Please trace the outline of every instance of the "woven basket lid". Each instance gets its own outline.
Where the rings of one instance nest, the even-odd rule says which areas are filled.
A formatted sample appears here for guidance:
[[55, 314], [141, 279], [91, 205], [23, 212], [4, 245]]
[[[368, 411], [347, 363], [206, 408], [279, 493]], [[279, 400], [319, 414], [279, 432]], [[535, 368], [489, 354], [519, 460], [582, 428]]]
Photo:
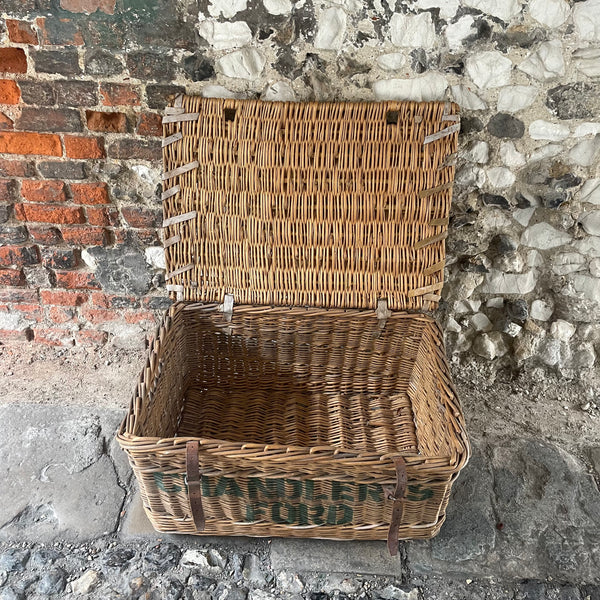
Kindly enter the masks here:
[[353, 308], [376, 308], [379, 299], [386, 299], [391, 310], [426, 310], [436, 306], [443, 283], [445, 247], [454, 173], [452, 157], [456, 150], [459, 125], [456, 105], [447, 102], [315, 103], [270, 102], [179, 96], [164, 116], [163, 162], [164, 243], [167, 267], [167, 285], [174, 298], [181, 300], [221, 302], [228, 293], [241, 304]]

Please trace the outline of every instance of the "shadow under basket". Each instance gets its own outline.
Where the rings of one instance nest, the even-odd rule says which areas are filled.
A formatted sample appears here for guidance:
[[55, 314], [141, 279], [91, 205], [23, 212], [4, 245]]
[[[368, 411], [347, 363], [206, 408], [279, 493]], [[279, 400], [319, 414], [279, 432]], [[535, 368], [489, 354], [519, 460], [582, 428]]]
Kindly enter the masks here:
[[[175, 303], [167, 313], [153, 343], [133, 401], [117, 437], [127, 452], [140, 486], [145, 511], [155, 528], [161, 531], [194, 534], [303, 537], [341, 539], [387, 539], [392, 546], [402, 538], [428, 538], [437, 533], [443, 523], [451, 485], [468, 458], [469, 446], [458, 401], [449, 376], [440, 327], [425, 314], [394, 313], [383, 321], [372, 310], [308, 309], [241, 306], [225, 315], [217, 305]], [[192, 477], [197, 493], [191, 496]]]

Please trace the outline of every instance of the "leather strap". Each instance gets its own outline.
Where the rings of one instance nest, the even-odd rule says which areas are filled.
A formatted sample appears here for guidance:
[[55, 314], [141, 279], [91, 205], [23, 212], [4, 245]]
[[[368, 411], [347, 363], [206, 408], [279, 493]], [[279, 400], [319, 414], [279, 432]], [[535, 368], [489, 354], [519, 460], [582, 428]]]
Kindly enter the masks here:
[[406, 464], [402, 457], [395, 457], [393, 460], [396, 470], [396, 486], [394, 490], [386, 489], [388, 493], [387, 498], [393, 501], [392, 513], [388, 535], [388, 549], [391, 556], [396, 556], [398, 552], [399, 532], [399, 528], [401, 524], [403, 513], [403, 502], [407, 484]]
[[205, 517], [202, 504], [201, 487], [201, 477], [199, 467], [199, 443], [196, 441], [191, 441], [186, 444], [186, 476], [190, 506], [193, 520], [197, 531], [203, 531], [205, 527]]

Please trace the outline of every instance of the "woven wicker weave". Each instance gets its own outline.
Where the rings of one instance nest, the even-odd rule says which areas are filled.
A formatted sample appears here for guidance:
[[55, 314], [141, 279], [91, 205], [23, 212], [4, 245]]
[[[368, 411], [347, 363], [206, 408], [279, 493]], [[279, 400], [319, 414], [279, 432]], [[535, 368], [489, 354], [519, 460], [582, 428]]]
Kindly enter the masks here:
[[[159, 328], [129, 412], [117, 436], [135, 471], [146, 512], [156, 528], [165, 532], [390, 540], [431, 537], [441, 528], [452, 483], [470, 456], [462, 414], [450, 379], [439, 326], [428, 315], [372, 310], [384, 296], [389, 307], [418, 308], [436, 304], [442, 280], [445, 238], [453, 168], [444, 162], [457, 146], [454, 106], [443, 103], [299, 104], [182, 98], [165, 119], [165, 212], [169, 282], [176, 297], [217, 303], [175, 303]], [[202, 521], [191, 493], [190, 458], [200, 474]], [[234, 311], [223, 313], [224, 294], [234, 295]]]
[[[443, 283], [444, 249], [454, 168], [445, 163], [457, 146], [456, 106], [446, 103], [276, 103], [184, 97], [181, 110], [201, 118], [165, 124], [165, 135], [182, 134], [182, 139], [164, 147], [165, 185], [169, 190], [179, 184], [181, 191], [165, 200], [164, 212], [167, 222], [182, 215], [193, 215], [192, 219], [168, 225], [164, 237], [168, 239], [166, 253], [170, 284], [182, 286], [180, 300], [222, 301], [225, 293], [233, 294], [237, 303], [246, 304], [354, 308], [376, 308], [378, 298], [387, 297], [390, 310], [427, 309], [435, 305]], [[427, 136], [449, 128], [452, 134], [425, 144]], [[172, 177], [168, 174], [197, 161], [198, 167]]]

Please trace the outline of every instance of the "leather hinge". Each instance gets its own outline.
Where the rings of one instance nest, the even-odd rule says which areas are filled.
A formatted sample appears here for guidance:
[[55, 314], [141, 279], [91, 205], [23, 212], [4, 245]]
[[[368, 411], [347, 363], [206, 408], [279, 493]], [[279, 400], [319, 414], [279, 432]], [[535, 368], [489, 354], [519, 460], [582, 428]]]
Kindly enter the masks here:
[[393, 501], [392, 512], [388, 536], [388, 549], [391, 556], [396, 556], [398, 552], [399, 530], [402, 521], [404, 504], [404, 498], [407, 486], [407, 480], [406, 463], [402, 457], [395, 457], [393, 460], [396, 470], [396, 487], [384, 486], [384, 490], [386, 494], [386, 499]]
[[203, 531], [205, 527], [205, 517], [202, 503], [201, 486], [201, 476], [199, 468], [199, 443], [196, 441], [191, 441], [186, 444], [186, 479], [191, 512], [193, 521], [197, 531]]

